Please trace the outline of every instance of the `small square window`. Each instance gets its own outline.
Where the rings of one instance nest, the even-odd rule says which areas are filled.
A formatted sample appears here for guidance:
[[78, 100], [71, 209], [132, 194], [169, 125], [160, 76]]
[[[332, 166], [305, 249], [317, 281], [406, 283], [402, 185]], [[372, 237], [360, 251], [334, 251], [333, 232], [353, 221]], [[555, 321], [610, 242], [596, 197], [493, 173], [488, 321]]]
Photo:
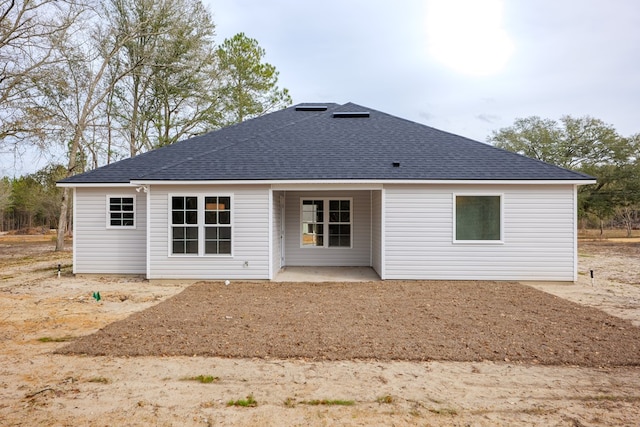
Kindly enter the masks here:
[[493, 196], [457, 195], [455, 199], [455, 241], [501, 241], [501, 196]]
[[135, 197], [131, 196], [127, 197], [113, 196], [107, 196], [108, 212], [108, 216], [107, 228], [135, 228]]

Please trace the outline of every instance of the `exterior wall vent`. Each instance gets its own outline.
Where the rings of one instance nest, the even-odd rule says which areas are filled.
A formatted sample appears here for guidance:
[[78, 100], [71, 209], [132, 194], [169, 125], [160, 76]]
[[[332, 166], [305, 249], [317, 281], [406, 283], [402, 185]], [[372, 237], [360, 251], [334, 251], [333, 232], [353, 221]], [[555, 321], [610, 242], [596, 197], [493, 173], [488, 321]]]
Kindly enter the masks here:
[[325, 111], [327, 110], [327, 106], [319, 105], [300, 105], [295, 107], [296, 112], [297, 111]]
[[395, 168], [399, 168], [400, 166], [400, 162], [393, 162], [392, 165]]
[[334, 112], [333, 114], [333, 118], [369, 118], [371, 114], [367, 111], [363, 111], [359, 112], [358, 111], [354, 112]]

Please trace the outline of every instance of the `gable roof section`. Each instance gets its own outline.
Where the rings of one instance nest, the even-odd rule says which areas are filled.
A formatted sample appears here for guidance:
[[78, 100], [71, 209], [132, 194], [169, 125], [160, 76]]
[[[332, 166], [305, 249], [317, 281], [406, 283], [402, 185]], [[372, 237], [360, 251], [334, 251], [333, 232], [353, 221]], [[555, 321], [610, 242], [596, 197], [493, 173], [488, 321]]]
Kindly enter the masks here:
[[[590, 176], [551, 165], [472, 140], [351, 103], [343, 104], [301, 104], [186, 140], [65, 179], [60, 183], [127, 183], [132, 180], [155, 181], [323, 180], [570, 180], [593, 180]], [[306, 106], [327, 106], [326, 110], [318, 108], [299, 108]]]

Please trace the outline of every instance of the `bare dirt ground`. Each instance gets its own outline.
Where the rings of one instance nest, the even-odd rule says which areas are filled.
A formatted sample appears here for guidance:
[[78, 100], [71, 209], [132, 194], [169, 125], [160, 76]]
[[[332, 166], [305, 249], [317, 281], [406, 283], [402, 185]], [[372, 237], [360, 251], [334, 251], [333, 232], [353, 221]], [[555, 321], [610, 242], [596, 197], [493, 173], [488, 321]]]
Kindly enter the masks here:
[[[166, 304], [190, 303], [183, 298], [199, 289], [195, 286], [170, 303], [169, 298], [188, 288], [186, 284], [152, 284], [140, 279], [104, 277], [78, 278], [70, 275], [71, 253], [54, 254], [52, 242], [8, 241], [0, 238], [0, 425], [390, 425], [463, 426], [532, 425], [589, 426], [640, 424], [640, 370], [637, 353], [627, 351], [639, 345], [637, 340], [640, 317], [640, 242], [581, 242], [580, 275], [577, 284], [535, 284], [531, 286], [579, 304], [556, 302], [553, 297], [523, 287], [522, 294], [542, 313], [556, 313], [536, 325], [533, 313], [519, 313], [506, 305], [474, 312], [476, 333], [468, 339], [493, 345], [492, 326], [508, 318], [510, 327], [518, 323], [538, 326], [530, 331], [534, 343], [535, 333], [554, 334], [554, 343], [560, 343], [566, 328], [566, 342], [580, 340], [594, 352], [589, 357], [551, 362], [532, 357], [546, 353], [505, 329], [503, 336], [528, 349], [520, 360], [510, 347], [491, 358], [478, 352], [479, 344], [470, 359], [452, 356], [440, 361], [395, 360], [395, 354], [364, 360], [342, 360], [333, 353], [288, 354], [256, 358], [207, 357], [202, 355], [162, 356], [84, 356], [55, 354], [67, 346], [84, 342], [91, 333], [119, 331], [112, 323], [128, 318], [139, 328], [155, 325], [153, 330], [126, 330], [153, 345], [161, 332], [166, 338], [186, 336], [175, 327], [190, 318], [192, 306], [182, 306], [164, 332], [157, 328], [162, 322], [140, 323]], [[243, 338], [265, 318], [250, 320], [257, 306], [264, 305], [263, 314], [284, 312], [264, 297], [249, 283], [242, 302], [253, 304], [251, 312], [238, 310], [238, 301], [223, 298], [213, 322], [225, 327], [217, 331], [228, 343], [236, 342], [255, 350], [254, 344]], [[337, 336], [354, 328], [374, 328], [380, 318], [366, 319], [367, 311], [355, 302], [359, 297], [370, 302], [391, 297], [378, 291], [349, 295], [347, 287], [337, 284], [327, 286], [326, 298], [339, 291], [341, 302], [366, 318], [336, 320], [340, 312], [330, 312], [332, 305], [322, 306], [325, 319]], [[417, 333], [429, 318], [424, 317], [395, 330], [398, 339]], [[451, 309], [448, 316], [463, 327], [470, 303], [458, 299], [457, 305], [467, 304], [464, 311]], [[257, 403], [255, 407], [226, 406], [230, 400], [244, 399], [251, 394]], [[392, 322], [406, 321], [402, 306], [393, 311], [380, 310]], [[320, 328], [309, 323], [314, 317], [300, 311], [297, 326], [302, 329]], [[362, 336], [350, 336], [351, 346], [341, 343], [333, 347], [358, 348], [368, 345]], [[222, 292], [239, 290], [236, 282], [227, 288], [220, 284], [198, 286]], [[286, 317], [279, 328], [289, 332], [297, 323]], [[451, 329], [441, 329], [440, 343], [450, 343]], [[596, 351], [614, 345], [614, 356], [594, 355]], [[213, 377], [211, 384], [187, 380], [200, 375]], [[285, 337], [272, 336], [268, 341], [276, 348]], [[293, 285], [289, 293], [299, 297], [303, 285]], [[62, 278], [55, 277], [57, 263], [63, 265]], [[378, 331], [367, 338], [373, 343], [382, 332]], [[100, 291], [102, 301], [93, 300], [92, 293]], [[97, 349], [101, 346], [98, 334], [92, 341]], [[181, 326], [196, 332], [195, 325], [188, 323]], [[596, 340], [598, 327], [602, 332], [603, 341]], [[211, 320], [203, 317], [197, 321], [205, 325]], [[594, 270], [595, 284], [591, 281], [589, 270]], [[321, 304], [317, 298], [306, 303]], [[404, 288], [416, 286], [399, 283]]]
[[235, 282], [228, 286], [221, 282], [200, 282], [156, 306], [109, 325], [94, 334], [78, 338], [58, 353], [98, 356], [207, 356], [245, 358], [302, 358], [315, 361], [331, 360], [486, 361], [507, 361], [554, 365], [566, 364], [595, 367], [640, 366], [640, 329], [625, 321], [593, 308], [582, 306], [518, 283], [431, 281], [379, 281], [355, 283], [287, 283]]

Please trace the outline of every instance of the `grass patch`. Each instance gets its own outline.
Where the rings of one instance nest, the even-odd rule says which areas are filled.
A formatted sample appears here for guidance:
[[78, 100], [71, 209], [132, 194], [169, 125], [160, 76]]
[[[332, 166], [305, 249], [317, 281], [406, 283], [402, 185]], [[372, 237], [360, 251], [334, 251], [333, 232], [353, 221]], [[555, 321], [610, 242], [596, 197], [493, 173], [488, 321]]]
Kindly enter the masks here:
[[254, 398], [252, 394], [251, 394], [246, 397], [246, 399], [231, 400], [227, 402], [227, 406], [249, 407], [255, 407], [257, 406], [257, 402]]
[[[600, 229], [579, 229], [578, 232], [578, 239], [597, 239], [602, 240], [612, 238], [628, 238], [626, 229], [604, 229], [601, 235]], [[631, 238], [640, 237], [637, 230], [632, 230]]]
[[[31, 270], [35, 272], [50, 271], [57, 274], [57, 265], [49, 267], [43, 267]], [[61, 264], [61, 271], [63, 271], [71, 268], [73, 264]]]
[[437, 408], [439, 409], [433, 408], [429, 408], [428, 411], [435, 414], [442, 415], [446, 415], [451, 416], [458, 415], [458, 411], [456, 409], [452, 408]]
[[53, 342], [65, 342], [73, 340], [76, 337], [68, 336], [64, 336], [62, 337], [44, 337], [38, 338], [39, 343], [40, 342], [46, 343]]
[[628, 403], [640, 402], [640, 396], [631, 396], [609, 395], [597, 395], [595, 396], [580, 396], [575, 398], [574, 400], [589, 401], [600, 401], [621, 402], [630, 402]]
[[106, 384], [110, 383], [110, 380], [104, 377], [93, 377], [88, 380], [88, 382], [93, 383], [97, 383]]
[[212, 382], [217, 382], [221, 379], [220, 378], [216, 376], [206, 375], [197, 375], [199, 376], [187, 377], [182, 378], [182, 380], [187, 381], [194, 381], [199, 382], [205, 384], [214, 383]]
[[544, 415], [548, 415], [556, 413], [559, 410], [550, 408], [534, 407], [536, 408], [531, 408], [523, 409], [521, 412], [525, 414], [532, 415], [540, 416]]
[[319, 399], [321, 400], [316, 399], [316, 400], [303, 401], [299, 402], [302, 404], [314, 406], [352, 406], [356, 403], [352, 400], [330, 399]]
[[384, 395], [386, 396], [381, 396], [376, 399], [376, 402], [380, 404], [390, 404], [394, 402], [394, 398], [393, 397], [389, 395]]
[[295, 399], [288, 397], [290, 398], [285, 399], [284, 404], [285, 407], [291, 408], [295, 407], [296, 403]]

